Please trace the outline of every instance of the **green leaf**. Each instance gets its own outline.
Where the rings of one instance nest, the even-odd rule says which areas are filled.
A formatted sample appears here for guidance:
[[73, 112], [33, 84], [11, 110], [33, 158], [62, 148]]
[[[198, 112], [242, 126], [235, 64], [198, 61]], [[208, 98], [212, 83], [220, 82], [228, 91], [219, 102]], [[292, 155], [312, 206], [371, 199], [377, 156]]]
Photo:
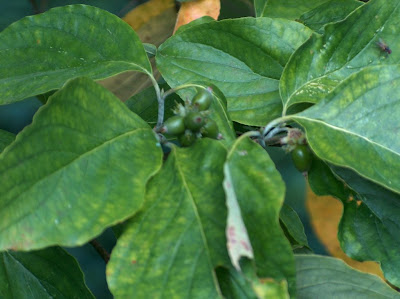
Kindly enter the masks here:
[[220, 290], [214, 268], [221, 265], [229, 265], [230, 261], [227, 253], [225, 232], [226, 214], [225, 198], [222, 186], [223, 174], [223, 165], [227, 152], [218, 140], [202, 139], [189, 148], [173, 148], [161, 171], [148, 183], [146, 194], [146, 200], [141, 211], [130, 220], [112, 253], [107, 269], [107, 277], [110, 290], [116, 298], [153, 298], [157, 297], [174, 298], [212, 298], [221, 297]]
[[42, 94], [51, 90], [58, 89], [69, 79], [81, 76], [86, 76], [96, 79], [102, 79], [129, 70], [144, 72], [150, 75], [152, 72], [150, 64], [142, 44], [136, 34], [129, 25], [116, 16], [100, 9], [94, 7], [82, 5], [74, 5], [52, 9], [45, 13], [24, 18], [14, 23], [0, 33], [0, 104], [12, 103], [34, 95]]
[[14, 141], [15, 137], [15, 135], [7, 131], [1, 130], [0, 128], [0, 153], [10, 144]]
[[298, 298], [357, 298], [361, 299], [370, 298], [400, 298], [400, 296], [396, 291], [392, 289], [378, 277], [374, 275], [363, 273], [352, 268], [345, 264], [342, 260], [330, 257], [326, 257], [315, 255], [296, 255], [297, 285]]
[[299, 18], [302, 14], [328, 1], [329, 0], [255, 0], [259, 5], [264, 2], [264, 7], [262, 11], [262, 14], [258, 15], [263, 17], [282, 18], [294, 20]]
[[296, 50], [285, 68], [280, 84], [280, 92], [284, 106], [284, 111], [293, 104], [302, 102], [315, 103], [320, 101], [339, 84], [350, 75], [361, 70], [367, 66], [396, 64], [400, 62], [400, 51], [395, 51], [390, 55], [380, 49], [377, 44], [381, 38], [393, 49], [400, 48], [398, 19], [400, 19], [400, 2], [396, 0], [373, 0], [357, 9], [343, 21], [325, 26], [325, 35], [313, 34], [309, 40]]
[[216, 272], [221, 290], [222, 294], [223, 294], [224, 298], [238, 298], [259, 299], [256, 294], [255, 294], [250, 281], [245, 278], [242, 272], [237, 271], [234, 267], [228, 268], [223, 267], [217, 267]]
[[205, 16], [201, 17], [192, 21], [189, 23], [179, 27], [175, 34], [181, 33], [186, 30], [194, 26], [215, 21], [215, 19], [209, 16]]
[[[136, 94], [130, 98], [125, 102], [126, 106], [133, 112], [140, 116], [144, 120], [150, 124], [154, 126], [157, 122], [158, 112], [158, 102], [156, 93], [154, 88], [155, 87], [151, 86]], [[165, 104], [164, 111], [165, 109], [164, 119], [167, 119], [175, 114], [171, 111], [176, 105], [177, 101], [179, 103], [183, 102], [177, 94], [172, 94], [166, 99]], [[166, 84], [160, 84], [160, 89], [168, 90], [171, 88]]]
[[[299, 23], [286, 20], [275, 20], [267, 18], [243, 18], [230, 20], [215, 21], [191, 27], [172, 37], [159, 47], [156, 58], [158, 68], [169, 85], [173, 87], [190, 82], [203, 81], [212, 82], [221, 90], [228, 100], [228, 111], [233, 121], [251, 125], [263, 125], [267, 122], [281, 115], [282, 105], [278, 90], [279, 79], [286, 63], [295, 49], [303, 43], [310, 34], [310, 30]], [[185, 91], [184, 98], [193, 95], [190, 91]]]
[[83, 274], [78, 264], [75, 259], [58, 246], [37, 251], [27, 252], [22, 252], [8, 251], [0, 253], [0, 296], [3, 298], [74, 298], [78, 299], [85, 298], [95, 298], [85, 285]]
[[[358, 206], [356, 201], [344, 203], [344, 210], [340, 225], [340, 229], [338, 234], [341, 246], [348, 256], [356, 260], [363, 261], [374, 260], [381, 263], [382, 270], [385, 274], [385, 278], [395, 285], [400, 285], [400, 273], [399, 268], [400, 264], [400, 260], [398, 248], [400, 247], [400, 240], [398, 236], [398, 229], [396, 235], [390, 231], [380, 218], [377, 217], [366, 205], [362, 204]], [[392, 225], [392, 227], [398, 225], [398, 221]], [[398, 206], [393, 208], [398, 210]], [[380, 198], [382, 201], [386, 198]]]
[[329, 23], [337, 22], [346, 18], [350, 13], [363, 4], [364, 3], [359, 1], [353, 0], [330, 0], [318, 6], [311, 10], [306, 12], [300, 16], [300, 21], [305, 25], [315, 31], [322, 33], [324, 32], [323, 26]]
[[304, 227], [299, 217], [295, 211], [291, 207], [284, 203], [280, 212], [280, 221], [282, 226], [284, 230], [290, 238], [288, 238], [291, 242], [293, 250], [294, 249], [305, 247], [309, 248], [307, 238], [304, 231]]
[[343, 182], [336, 177], [328, 165], [324, 162], [318, 158], [314, 157], [310, 170], [308, 172], [308, 182], [312, 190], [316, 195], [321, 196], [331, 195], [340, 200], [347, 200], [349, 196], [349, 190], [345, 186]]
[[288, 299], [290, 298], [288, 293], [286, 281], [277, 282], [269, 278], [267, 279], [259, 279], [256, 275], [256, 269], [251, 260], [245, 259], [241, 259], [240, 264], [242, 270], [238, 271], [233, 267], [228, 269], [219, 266], [216, 270], [219, 281], [224, 298], [233, 298], [266, 299], [270, 298], [283, 299]]
[[267, 0], [254, 0], [254, 6], [256, 18], [257, 17], [263, 16], [263, 13], [265, 9], [266, 3], [267, 5]]
[[[0, 191], [0, 249], [36, 249], [55, 244], [74, 246], [82, 244], [99, 234], [107, 227], [123, 220], [135, 213], [142, 203], [144, 196], [144, 187], [149, 178], [160, 168], [162, 161], [162, 152], [154, 133], [143, 120], [131, 112], [111, 93], [90, 79], [79, 78], [71, 81], [49, 99], [48, 103], [40, 109], [33, 119], [33, 123], [21, 132], [13, 143], [0, 155], [0, 180], [2, 184]], [[145, 160], [142, 153], [146, 153]]]
[[223, 138], [221, 141], [226, 147], [230, 147], [230, 145], [236, 140], [236, 136], [233, 124], [227, 110], [228, 110], [227, 105], [227, 100], [222, 92], [218, 87], [213, 84], [208, 84], [204, 83], [199, 83], [205, 87], [211, 87], [214, 98], [211, 105], [209, 109], [209, 113], [208, 117], [214, 120], [217, 124], [219, 131]]
[[342, 247], [347, 254], [354, 259], [363, 261], [368, 260], [372, 260], [380, 262], [385, 278], [395, 285], [400, 286], [400, 257], [397, 250], [400, 246], [400, 237], [398, 232], [400, 231], [400, 195], [392, 192], [382, 187], [362, 178], [355, 173], [347, 169], [335, 167], [334, 170], [346, 183], [351, 188], [357, 193], [356, 199], [361, 200], [363, 204], [359, 206], [354, 202], [344, 202], [344, 212], [340, 226], [339, 234], [338, 234]]
[[298, 114], [290, 117], [305, 128], [308, 141], [313, 151], [318, 157], [335, 165], [347, 167], [352, 169], [362, 176], [371, 180], [395, 192], [400, 192], [400, 176], [392, 175], [400, 172], [400, 140], [398, 136], [398, 120], [395, 116], [400, 114], [400, 66], [381, 66], [369, 67], [351, 76], [326, 97], [324, 101]]
[[[293, 257], [291, 247], [279, 224], [279, 212], [283, 203], [285, 192], [285, 186], [275, 166], [266, 151], [243, 134], [234, 144], [228, 155], [224, 168], [225, 179], [224, 186], [228, 197], [235, 196], [240, 208], [243, 221], [247, 230], [254, 253], [254, 259], [257, 270], [257, 275], [262, 278], [272, 278], [277, 281], [288, 280], [289, 291], [293, 297], [295, 290], [295, 274]], [[231, 233], [231, 228], [227, 226], [227, 232]]]

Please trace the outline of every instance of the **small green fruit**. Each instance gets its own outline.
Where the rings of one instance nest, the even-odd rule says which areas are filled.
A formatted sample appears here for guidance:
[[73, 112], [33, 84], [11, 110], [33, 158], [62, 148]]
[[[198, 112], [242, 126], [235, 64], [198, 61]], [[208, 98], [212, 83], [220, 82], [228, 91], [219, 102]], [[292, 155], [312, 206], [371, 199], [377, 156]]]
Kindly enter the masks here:
[[204, 124], [205, 124], [205, 120], [203, 116], [198, 112], [189, 112], [185, 117], [184, 121], [186, 128], [191, 130], [195, 132], [199, 131]]
[[201, 133], [204, 137], [208, 137], [214, 139], [218, 139], [219, 131], [218, 127], [215, 121], [211, 119], [207, 119], [205, 124], [201, 129]]
[[200, 89], [197, 93], [192, 100], [192, 104], [200, 111], [204, 111], [208, 109], [210, 106], [212, 102], [213, 98], [213, 96], [211, 92], [208, 87], [208, 89]]
[[308, 146], [306, 145], [296, 145], [296, 146], [291, 153], [292, 158], [295, 166], [300, 172], [305, 172], [309, 170], [311, 166], [312, 162], [312, 153]]
[[178, 137], [178, 140], [182, 147], [187, 147], [191, 145], [196, 141], [196, 137], [194, 133], [192, 131], [188, 130], [186, 130], [184, 134]]
[[166, 133], [171, 135], [175, 135], [175, 136], [183, 134], [185, 131], [185, 129], [184, 118], [180, 116], [173, 116], [171, 117], [165, 121], [164, 125], [161, 129], [162, 134], [163, 133]]

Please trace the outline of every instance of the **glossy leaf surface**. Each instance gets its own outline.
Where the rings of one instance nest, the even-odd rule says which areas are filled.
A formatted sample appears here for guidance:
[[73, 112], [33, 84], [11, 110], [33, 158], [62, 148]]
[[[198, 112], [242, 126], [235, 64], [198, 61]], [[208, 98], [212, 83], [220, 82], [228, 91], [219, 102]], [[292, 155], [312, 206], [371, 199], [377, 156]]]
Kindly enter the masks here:
[[[66, 86], [50, 98], [48, 103], [35, 115], [32, 125], [28, 126], [17, 136], [16, 141], [0, 155], [0, 178], [2, 185], [0, 192], [0, 249], [8, 248], [29, 250], [56, 244], [71, 246], [82, 244], [99, 234], [107, 227], [133, 215], [142, 203], [144, 196], [144, 187], [147, 181], [159, 168], [162, 162], [162, 152], [153, 132], [145, 122], [132, 112], [111, 93], [90, 79], [80, 78], [69, 82]], [[146, 160], [141, 154], [146, 152]]]
[[239, 272], [233, 268], [226, 269], [221, 267], [217, 268], [217, 273], [221, 288], [224, 298], [231, 298], [266, 299], [271, 298], [290, 299], [287, 288], [287, 282], [284, 280], [278, 282], [271, 279], [261, 279], [256, 276], [256, 268], [251, 260], [247, 259], [242, 259], [240, 263], [241, 269]]
[[44, 93], [59, 88], [69, 79], [81, 76], [86, 76], [96, 79], [102, 79], [129, 70], [139, 71], [151, 74], [151, 67], [143, 46], [135, 32], [124, 22], [114, 15], [94, 7], [82, 5], [74, 5], [52, 9], [45, 13], [24, 18], [14, 23], [0, 33], [0, 104], [5, 104], [21, 100], [30, 96]]
[[299, 114], [293, 116], [294, 120], [301, 124], [306, 130], [308, 141], [314, 153], [319, 157], [335, 165], [351, 168], [361, 175], [389, 189], [400, 193], [400, 177], [392, 174], [400, 173], [400, 166], [398, 162], [400, 158], [399, 122], [395, 115], [400, 115], [400, 66], [376, 66], [368, 68], [351, 76], [326, 97], [324, 101]]
[[314, 159], [311, 168], [308, 173], [308, 182], [312, 190], [316, 195], [321, 196], [331, 195], [343, 201], [347, 200], [349, 196], [349, 190], [345, 186], [343, 182], [335, 175], [327, 164], [318, 158], [314, 157]]
[[398, 252], [400, 245], [400, 238], [398, 233], [400, 229], [400, 195], [362, 178], [350, 170], [336, 167], [334, 170], [346, 183], [352, 189], [357, 193], [357, 200], [361, 200], [363, 204], [357, 205], [354, 201], [349, 203], [344, 203], [344, 213], [341, 222], [339, 234], [341, 245], [346, 253], [354, 259], [363, 261], [368, 260], [373, 260], [381, 263], [381, 267], [386, 279], [396, 286], [400, 285], [400, 258]]
[[323, 26], [329, 23], [337, 22], [342, 20], [350, 14], [350, 13], [363, 4], [363, 2], [355, 0], [330, 0], [318, 6], [311, 10], [306, 12], [300, 16], [300, 21], [305, 25], [315, 31], [322, 33], [324, 32]]
[[[295, 293], [294, 286], [294, 272], [293, 257], [290, 245], [283, 232], [279, 224], [279, 212], [283, 203], [285, 191], [283, 182], [272, 161], [264, 149], [245, 136], [241, 136], [233, 145], [228, 155], [227, 161], [224, 167], [225, 181], [225, 189], [229, 188], [231, 192], [226, 192], [228, 197], [231, 193], [235, 195], [240, 208], [244, 224], [247, 230], [254, 253], [254, 259], [257, 270], [257, 276], [264, 278], [272, 278], [277, 281], [287, 280], [291, 294]], [[228, 233], [231, 227], [227, 227]], [[279, 247], [279, 253], [276, 251]]]
[[[397, 0], [373, 0], [356, 10], [342, 22], [326, 25], [324, 35], [313, 34], [309, 40], [296, 50], [285, 68], [280, 84], [280, 89], [285, 111], [291, 105], [302, 102], [315, 103], [320, 101], [341, 82], [352, 74], [359, 71], [368, 66], [396, 64], [400, 62], [400, 51], [394, 50], [400, 48], [399, 32], [400, 4]], [[387, 45], [394, 49], [390, 55], [382, 50], [378, 45], [379, 40], [384, 40]]]
[[308, 248], [308, 244], [307, 237], [304, 230], [304, 227], [299, 217], [295, 211], [291, 207], [284, 203], [280, 212], [280, 217], [281, 225], [283, 224], [284, 231], [289, 235], [288, 238], [292, 245], [292, 248], [295, 249], [304, 247]]
[[110, 289], [116, 298], [138, 297], [193, 298], [215, 298], [221, 295], [214, 267], [222, 265], [230, 266], [230, 261], [227, 253], [225, 233], [226, 213], [225, 198], [222, 186], [223, 174], [222, 170], [227, 152], [218, 140], [202, 139], [189, 148], [178, 148], [174, 147], [162, 169], [148, 184], [145, 203], [138, 215], [133, 217], [124, 231], [112, 253], [107, 269], [107, 277]]
[[228, 112], [227, 104], [227, 100], [225, 96], [219, 88], [213, 84], [202, 84], [204, 87], [208, 86], [212, 88], [213, 98], [210, 108], [208, 109], [209, 113], [209, 117], [215, 121], [218, 127], [219, 132], [222, 136], [223, 140], [219, 141], [227, 147], [228, 147], [235, 141], [236, 137], [235, 131], [233, 125], [231, 118]]
[[[228, 101], [228, 111], [233, 121], [239, 122], [250, 125], [263, 125], [267, 122], [281, 115], [282, 103], [279, 96], [278, 87], [279, 79], [285, 65], [293, 51], [309, 37], [311, 31], [299, 23], [290, 21], [265, 18], [243, 18], [239, 19], [209, 22], [188, 28], [179, 32], [160, 46], [156, 56], [158, 68], [169, 85], [173, 87], [186, 83], [198, 81], [205, 81], [216, 85], [224, 94]], [[194, 95], [187, 91], [182, 97], [189, 97]]]
[[15, 137], [15, 134], [13, 134], [7, 131], [1, 130], [0, 131], [0, 152], [2, 152], [6, 146], [7, 146], [14, 141]]
[[377, 276], [360, 272], [348, 266], [339, 259], [315, 255], [296, 255], [297, 283], [297, 298], [357, 298], [361, 299], [368, 298], [400, 298], [400, 295]]
[[[256, 10], [257, 16], [266, 17], [278, 18], [282, 18], [294, 20], [299, 18], [302, 14], [310, 10], [327, 1], [328, 0], [254, 0], [256, 5]], [[262, 7], [262, 10], [258, 9]]]
[[[150, 124], [150, 126], [155, 126], [157, 122], [158, 112], [158, 105], [157, 96], [154, 88], [155, 87], [151, 86], [136, 94], [130, 98], [125, 102], [126, 106], [133, 112], [140, 116], [144, 120]], [[175, 107], [177, 103], [183, 102], [177, 94], [173, 94], [168, 97], [165, 102], [164, 111], [165, 111], [164, 118], [165, 120], [174, 115], [172, 111]], [[161, 84], [159, 88], [165, 91], [171, 88], [166, 84]]]
[[8, 251], [0, 253], [0, 296], [3, 298], [69, 298], [73, 299], [94, 298], [94, 297], [85, 285], [83, 274], [76, 260], [65, 251], [59, 247], [53, 247], [37, 251], [25, 252]]

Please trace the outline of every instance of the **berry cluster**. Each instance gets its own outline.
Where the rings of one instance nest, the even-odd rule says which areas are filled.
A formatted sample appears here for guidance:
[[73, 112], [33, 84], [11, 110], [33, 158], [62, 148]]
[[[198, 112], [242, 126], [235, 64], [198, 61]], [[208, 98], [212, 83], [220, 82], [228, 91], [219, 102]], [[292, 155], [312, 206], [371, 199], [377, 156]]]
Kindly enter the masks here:
[[209, 113], [209, 109], [213, 100], [213, 97], [211, 88], [199, 89], [191, 101], [189, 100], [184, 103], [186, 105], [178, 104], [174, 111], [175, 116], [173, 116], [166, 120], [160, 131], [161, 133], [177, 137], [180, 144], [185, 147], [193, 144], [198, 138], [205, 137], [216, 139], [221, 139], [222, 137], [215, 121], [208, 117]]

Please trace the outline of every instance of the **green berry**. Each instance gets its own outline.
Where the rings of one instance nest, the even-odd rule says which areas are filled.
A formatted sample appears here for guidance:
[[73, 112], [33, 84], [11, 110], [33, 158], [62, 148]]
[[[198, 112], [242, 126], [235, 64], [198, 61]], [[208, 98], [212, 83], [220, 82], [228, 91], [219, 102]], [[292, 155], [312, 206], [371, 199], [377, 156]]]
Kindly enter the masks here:
[[195, 132], [199, 131], [204, 124], [205, 124], [205, 120], [203, 116], [198, 112], [189, 112], [185, 117], [184, 121], [186, 128], [191, 130]]
[[309, 170], [311, 166], [312, 160], [312, 153], [308, 146], [306, 145], [296, 145], [296, 146], [291, 153], [292, 158], [295, 166], [300, 172], [305, 172]]
[[208, 109], [210, 106], [212, 102], [213, 98], [213, 96], [210, 89], [209, 88], [207, 89], [200, 89], [197, 93], [192, 100], [192, 104], [200, 111], [204, 111]]
[[192, 131], [188, 130], [186, 130], [185, 133], [178, 137], [178, 140], [182, 147], [187, 147], [191, 145], [196, 141], [196, 137], [194, 133]]
[[166, 133], [171, 135], [175, 135], [175, 136], [183, 134], [185, 131], [185, 129], [184, 118], [180, 116], [173, 116], [166, 120], [164, 124], [165, 125], [161, 128], [161, 132], [164, 133]]
[[218, 127], [215, 121], [211, 119], [207, 119], [205, 124], [201, 129], [201, 133], [204, 137], [208, 137], [214, 139], [218, 139], [219, 131]]

